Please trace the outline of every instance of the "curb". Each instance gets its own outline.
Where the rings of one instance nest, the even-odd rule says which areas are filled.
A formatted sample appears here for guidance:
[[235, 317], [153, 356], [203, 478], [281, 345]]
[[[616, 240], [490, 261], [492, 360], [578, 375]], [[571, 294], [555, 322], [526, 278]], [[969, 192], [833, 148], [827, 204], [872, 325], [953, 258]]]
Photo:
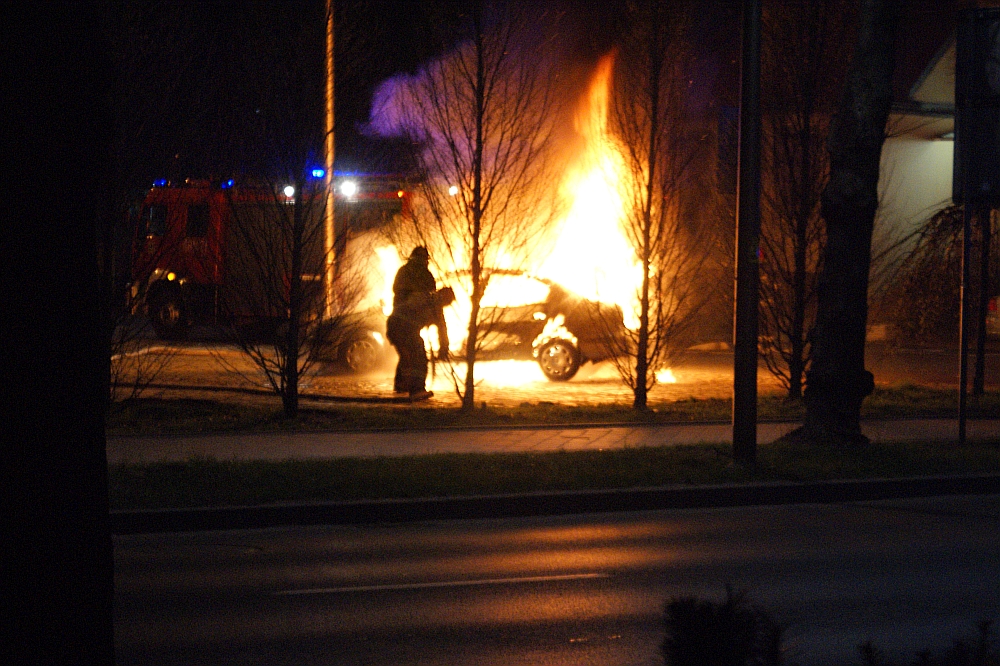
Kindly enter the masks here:
[[633, 511], [830, 503], [1000, 493], [1000, 475], [976, 475], [972, 476], [943, 476], [808, 482], [782, 482], [755, 484], [644, 488], [458, 497], [313, 503], [110, 512], [112, 535], [320, 525], [360, 525], [440, 520], [511, 518]]

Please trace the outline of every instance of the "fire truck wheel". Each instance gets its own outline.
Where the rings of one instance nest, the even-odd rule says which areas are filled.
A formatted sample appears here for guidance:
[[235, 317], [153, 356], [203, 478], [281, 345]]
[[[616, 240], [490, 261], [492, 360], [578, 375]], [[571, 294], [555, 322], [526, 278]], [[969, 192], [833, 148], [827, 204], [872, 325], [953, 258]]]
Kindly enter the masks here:
[[186, 315], [183, 302], [179, 294], [166, 292], [161, 292], [150, 302], [149, 314], [155, 334], [162, 339], [173, 340], [185, 338], [187, 331]]
[[380, 350], [373, 340], [366, 337], [352, 340], [343, 345], [340, 356], [347, 367], [350, 371], [359, 374], [367, 373], [375, 369], [380, 359]]
[[577, 372], [581, 363], [580, 353], [575, 346], [567, 340], [558, 338], [546, 342], [538, 351], [538, 362], [543, 373], [552, 381], [566, 381], [572, 378]]

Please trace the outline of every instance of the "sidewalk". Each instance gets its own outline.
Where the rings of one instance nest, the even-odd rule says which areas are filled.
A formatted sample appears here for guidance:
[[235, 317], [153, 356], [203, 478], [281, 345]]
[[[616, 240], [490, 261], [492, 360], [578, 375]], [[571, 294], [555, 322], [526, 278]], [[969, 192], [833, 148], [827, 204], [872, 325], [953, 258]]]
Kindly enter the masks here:
[[[115, 511], [111, 514], [112, 534], [257, 528], [294, 525], [398, 523], [407, 521], [551, 516], [584, 513], [798, 503], [821, 503], [962, 494], [991, 494], [1000, 492], [1000, 475], [983, 475], [803, 482], [786, 482], [530, 493], [506, 495], [209, 507], [182, 509]], [[316, 459], [361, 456], [399, 456], [443, 452], [532, 452], [731, 442], [730, 424], [678, 424], [651, 426], [563, 426], [526, 428], [361, 432], [291, 433], [249, 433], [230, 435], [138, 437], [109, 437], [107, 447], [109, 464], [173, 461], [210, 457], [222, 460], [261, 460]], [[955, 419], [873, 420], [863, 423], [863, 432], [875, 441], [942, 441], [944, 447], [958, 438]], [[968, 440], [1000, 438], [1000, 419], [968, 421]], [[798, 422], [758, 423], [758, 443], [769, 443], [797, 426]]]
[[[457, 429], [363, 432], [275, 432], [190, 436], [108, 437], [107, 450], [109, 464], [186, 461], [191, 458], [213, 458], [223, 460], [258, 460], [321, 459], [345, 457], [403, 456], [445, 452], [462, 453], [505, 453], [608, 449], [702, 443], [727, 443], [732, 441], [732, 427], [727, 423], [621, 426], [607, 425], [534, 427], [491, 429]], [[862, 424], [862, 431], [875, 442], [914, 441], [957, 441], [957, 423], [955, 419], [869, 420]], [[967, 421], [968, 440], [1000, 438], [1000, 419]], [[765, 444], [771, 442], [798, 426], [798, 422], [758, 423], [758, 443]]]

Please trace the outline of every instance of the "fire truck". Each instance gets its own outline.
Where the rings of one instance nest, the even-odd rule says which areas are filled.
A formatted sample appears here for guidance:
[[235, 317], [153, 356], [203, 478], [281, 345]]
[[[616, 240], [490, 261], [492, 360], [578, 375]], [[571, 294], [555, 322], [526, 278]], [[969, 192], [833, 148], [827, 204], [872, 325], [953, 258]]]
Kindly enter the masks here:
[[[130, 295], [135, 313], [147, 315], [157, 336], [163, 339], [183, 339], [192, 324], [221, 324], [248, 323], [281, 314], [265, 303], [266, 295], [288, 288], [290, 271], [285, 233], [296, 200], [303, 204], [304, 227], [309, 238], [300, 272], [307, 289], [316, 292], [324, 288], [326, 272], [324, 236], [322, 170], [314, 170], [313, 189], [297, 193], [294, 187], [249, 182], [190, 180], [179, 183], [157, 181], [143, 199], [136, 227]], [[336, 174], [335, 179], [335, 258], [351, 235], [379, 228], [410, 215], [411, 189], [399, 176]], [[322, 307], [323, 298], [310, 298], [313, 307]], [[343, 268], [338, 262], [335, 274]]]

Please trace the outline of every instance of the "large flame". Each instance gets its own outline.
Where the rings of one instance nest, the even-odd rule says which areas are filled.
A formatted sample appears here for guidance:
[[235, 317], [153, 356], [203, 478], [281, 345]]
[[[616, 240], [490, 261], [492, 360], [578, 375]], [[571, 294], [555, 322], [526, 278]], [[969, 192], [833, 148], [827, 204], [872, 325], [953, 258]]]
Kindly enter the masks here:
[[553, 251], [543, 263], [538, 272], [589, 299], [621, 306], [628, 326], [634, 328], [636, 324], [636, 293], [641, 280], [641, 266], [621, 227], [626, 212], [622, 194], [631, 176], [626, 167], [619, 147], [608, 131], [608, 105], [614, 61], [613, 55], [607, 55], [600, 62], [576, 114], [575, 127], [583, 140], [584, 149], [579, 159], [567, 175], [563, 188], [571, 203], [568, 214], [559, 226], [558, 238]]
[[[626, 326], [634, 330], [638, 325], [638, 289], [641, 283], [642, 267], [622, 229], [626, 213], [622, 192], [628, 191], [632, 175], [626, 166], [620, 147], [608, 131], [608, 112], [614, 61], [613, 54], [601, 59], [578, 106], [573, 123], [583, 146], [579, 156], [566, 174], [561, 190], [569, 202], [567, 215], [554, 227], [553, 250], [534, 272], [538, 276], [550, 279], [588, 299], [620, 306], [624, 314]], [[482, 302], [483, 306], [511, 306], [538, 302], [536, 295], [526, 293], [523, 286], [514, 281], [492, 280]], [[461, 293], [459, 285], [451, 285], [456, 288], [458, 302], [445, 310], [452, 352], [462, 349], [468, 318], [468, 294]], [[390, 277], [383, 291], [383, 302], [391, 302], [391, 278], [398, 266], [398, 252], [386, 249], [380, 256], [383, 274]], [[513, 385], [518, 375], [513, 365], [535, 364], [513, 361], [503, 365], [503, 385]], [[526, 383], [538, 379], [537, 367], [525, 367], [520, 375]], [[676, 382], [668, 368], [659, 371], [658, 379], [663, 382]], [[424, 335], [429, 346], [436, 347], [436, 335]]]

